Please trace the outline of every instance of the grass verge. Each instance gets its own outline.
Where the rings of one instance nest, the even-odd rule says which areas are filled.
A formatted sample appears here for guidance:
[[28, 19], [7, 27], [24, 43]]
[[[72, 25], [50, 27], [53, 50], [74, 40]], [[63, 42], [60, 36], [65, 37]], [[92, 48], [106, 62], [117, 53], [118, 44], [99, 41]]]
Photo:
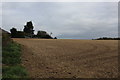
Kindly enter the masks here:
[[2, 74], [3, 80], [6, 78], [27, 78], [27, 72], [24, 67], [23, 67], [20, 65], [21, 61], [21, 45], [18, 44], [12, 41], [5, 47], [3, 47], [3, 48], [2, 52], [3, 50], [2, 57], [2, 64], [3, 62]]

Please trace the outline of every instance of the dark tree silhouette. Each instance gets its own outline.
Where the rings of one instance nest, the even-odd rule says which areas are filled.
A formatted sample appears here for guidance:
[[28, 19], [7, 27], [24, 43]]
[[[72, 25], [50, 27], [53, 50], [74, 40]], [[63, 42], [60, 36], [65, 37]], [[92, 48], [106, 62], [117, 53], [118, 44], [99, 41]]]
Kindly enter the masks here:
[[38, 31], [37, 34], [38, 39], [39, 38], [43, 38], [52, 39], [52, 37], [45, 31]]
[[57, 37], [54, 37], [54, 39], [57, 39]]
[[13, 29], [10, 29], [12, 39], [13, 37], [14, 39], [17, 35], [17, 29], [16, 28], [11, 28]]
[[12, 39], [13, 38], [24, 38], [25, 37], [25, 33], [21, 31], [17, 31], [17, 29], [15, 28], [11, 28], [13, 29], [10, 29]]
[[[24, 27], [23, 31], [17, 31], [17, 29], [15, 28], [10, 29], [11, 33], [11, 37], [14, 38], [40, 38], [53, 39], [53, 37], [51, 37], [52, 33], [52, 31], [49, 35], [46, 31], [38, 31], [36, 36], [34, 33], [33, 27], [34, 28], [32, 21], [29, 21], [29, 23], [28, 21]], [[57, 39], [56, 37], [55, 39]]]
[[120, 40], [119, 36], [118, 38], [104, 37], [100, 37], [102, 38], [92, 39], [95, 40]]
[[41, 38], [45, 36], [46, 35], [48, 34], [44, 31], [38, 31], [37, 34], [38, 37]]
[[25, 33], [21, 31], [17, 31], [17, 38], [25, 38]]
[[31, 37], [34, 35], [34, 29], [33, 31], [34, 25], [33, 27], [32, 21], [28, 21], [30, 22], [26, 22], [28, 23], [24, 26], [24, 30], [23, 31], [25, 32], [26, 36]]

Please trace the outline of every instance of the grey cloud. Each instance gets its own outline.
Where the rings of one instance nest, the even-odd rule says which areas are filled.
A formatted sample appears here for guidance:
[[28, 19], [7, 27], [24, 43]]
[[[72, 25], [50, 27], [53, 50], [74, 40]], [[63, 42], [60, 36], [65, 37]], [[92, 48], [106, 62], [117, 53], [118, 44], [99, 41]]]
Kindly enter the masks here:
[[[105, 36], [103, 35], [108, 36], [115, 37], [117, 34], [117, 20], [118, 18], [117, 13], [118, 15], [117, 8], [117, 3], [107, 3], [87, 2], [82, 2], [74, 3], [76, 2], [70, 3], [64, 3], [58, 2], [60, 3], [52, 2], [48, 2], [46, 3], [42, 2], [38, 3], [32, 2], [22, 2], [19, 3], [4, 3], [3, 6], [3, 28], [7, 29], [8, 30], [14, 26], [20, 30], [22, 30], [25, 23], [26, 22], [30, 20], [32, 20], [34, 24], [35, 28], [36, 31], [40, 29], [41, 30], [45, 30], [49, 32], [53, 32], [53, 36], [56, 36], [60, 38], [79, 38], [90, 39], [96, 37]], [[111, 35], [109, 34], [110, 32], [111, 34]]]

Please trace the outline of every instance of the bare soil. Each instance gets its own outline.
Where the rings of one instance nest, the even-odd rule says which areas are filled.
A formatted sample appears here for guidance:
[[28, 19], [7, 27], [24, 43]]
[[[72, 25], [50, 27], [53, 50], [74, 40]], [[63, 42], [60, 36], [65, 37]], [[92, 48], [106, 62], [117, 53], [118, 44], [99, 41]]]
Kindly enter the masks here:
[[23, 45], [22, 61], [22, 65], [25, 66], [29, 73], [29, 76], [32, 78], [117, 78], [118, 76], [118, 41], [116, 40], [81, 40], [63, 39], [12, 39], [15, 41]]

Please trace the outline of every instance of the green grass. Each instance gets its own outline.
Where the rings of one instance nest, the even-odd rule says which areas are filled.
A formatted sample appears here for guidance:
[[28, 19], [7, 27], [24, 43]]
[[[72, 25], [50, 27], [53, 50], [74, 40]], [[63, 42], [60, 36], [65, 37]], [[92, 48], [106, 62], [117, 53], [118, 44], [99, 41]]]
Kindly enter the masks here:
[[8, 78], [26, 78], [27, 76], [27, 72], [24, 67], [23, 67], [20, 65], [21, 61], [21, 57], [20, 59], [21, 55], [21, 45], [18, 44], [14, 42], [10, 42], [6, 47], [3, 47], [2, 59], [3, 67], [2, 69], [3, 79]]
[[3, 71], [4, 75], [3, 73], [4, 78], [26, 78], [27, 74], [25, 69], [23, 69], [25, 68], [19, 65], [15, 66], [7, 66], [3, 68]]
[[12, 42], [8, 44], [9, 45], [3, 48], [3, 54], [2, 55], [3, 59], [2, 57], [2, 62], [3, 64], [12, 65], [20, 64], [21, 60], [20, 58], [21, 54], [21, 49], [20, 45], [19, 45], [16, 43]]

